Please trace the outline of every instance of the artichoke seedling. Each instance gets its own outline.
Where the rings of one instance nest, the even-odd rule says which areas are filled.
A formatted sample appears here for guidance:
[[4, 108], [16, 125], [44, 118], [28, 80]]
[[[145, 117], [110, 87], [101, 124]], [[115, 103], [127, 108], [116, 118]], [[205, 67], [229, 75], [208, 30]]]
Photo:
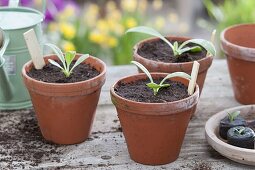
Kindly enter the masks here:
[[226, 140], [227, 138], [227, 133], [230, 128], [238, 126], [245, 126], [243, 127], [247, 126], [247, 122], [240, 116], [240, 111], [233, 111], [235, 112], [227, 113], [228, 115], [221, 120], [220, 122], [219, 129], [219, 133], [222, 138]]
[[76, 67], [89, 57], [89, 54], [85, 54], [81, 56], [76, 60], [75, 64], [71, 67], [70, 67], [73, 60], [74, 60], [76, 53], [75, 51], [69, 51], [65, 53], [65, 56], [62, 52], [58, 47], [52, 44], [44, 44], [47, 46], [51, 48], [57, 56], [61, 62], [63, 66], [62, 66], [58, 63], [55, 61], [51, 59], [48, 59], [49, 62], [53, 65], [61, 69], [62, 72], [64, 73], [66, 77], [69, 77], [71, 74], [74, 68]]
[[[202, 39], [191, 39], [186, 41], [181, 44], [179, 44], [176, 40], [173, 44], [157, 31], [149, 27], [141, 26], [137, 27], [131, 28], [126, 31], [126, 33], [136, 32], [138, 33], [142, 33], [157, 37], [159, 38], [169, 45], [169, 46], [172, 50], [175, 57], [179, 57], [182, 54], [186, 52], [198, 52], [202, 51], [202, 47], [210, 54], [213, 56], [217, 55], [216, 54], [216, 50], [212, 42]], [[186, 45], [191, 43], [196, 44], [195, 46], [191, 47], [187, 47]]]
[[175, 77], [180, 77], [184, 78], [191, 79], [191, 76], [186, 73], [182, 72], [177, 72], [168, 74], [162, 81], [158, 84], [154, 82], [152, 77], [148, 70], [140, 63], [135, 61], [131, 61], [131, 63], [136, 65], [139, 69], [143, 71], [149, 79], [150, 81], [151, 82], [146, 84], [146, 85], [153, 90], [155, 96], [156, 94], [157, 96], [158, 91], [162, 88], [170, 86], [170, 84], [164, 84], [164, 82], [168, 79]]

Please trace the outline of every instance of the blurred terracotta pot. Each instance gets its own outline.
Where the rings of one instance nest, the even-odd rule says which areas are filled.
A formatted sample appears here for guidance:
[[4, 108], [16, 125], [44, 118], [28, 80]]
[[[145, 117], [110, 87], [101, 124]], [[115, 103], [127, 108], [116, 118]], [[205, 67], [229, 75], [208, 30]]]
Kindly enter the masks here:
[[[193, 62], [173, 63], [168, 63], [156, 61], [144, 58], [144, 57], [139, 55], [138, 53], [138, 49], [146, 43], [161, 40], [158, 38], [151, 38], [140, 42], [134, 46], [134, 52], [133, 56], [134, 60], [140, 63], [146, 67], [150, 72], [161, 72], [165, 73], [180, 72], [184, 72], [188, 74], [191, 74], [192, 69], [193, 65]], [[197, 79], [197, 83], [199, 87], [200, 91], [201, 94], [203, 87], [207, 72], [212, 63], [213, 58], [211, 55], [196, 61], [200, 63], [200, 66], [199, 71]], [[168, 40], [174, 40], [183, 42], [190, 39], [191, 38], [183, 37], [167, 37]]]
[[[101, 73], [97, 76], [89, 80], [73, 83], [47, 83], [35, 80], [27, 75], [33, 66], [32, 61], [30, 61], [23, 66], [22, 73], [23, 79], [31, 97], [38, 121], [42, 134], [46, 140], [59, 144], [73, 144], [82, 142], [86, 140], [90, 132], [101, 90], [101, 88], [105, 81], [106, 65], [100, 60], [91, 56], [83, 62], [89, 64]], [[58, 60], [56, 55], [44, 57], [47, 64], [49, 58], [56, 60]]]
[[[194, 94], [187, 98], [178, 101], [162, 103], [149, 103], [137, 102], [126, 99], [116, 94], [114, 89], [121, 83], [127, 83], [147, 78], [144, 74], [140, 74], [132, 76], [126, 77], [120, 80], [112, 86], [110, 92], [112, 101], [116, 108], [127, 144], [128, 149], [131, 159], [139, 163], [151, 165], [155, 165], [166, 164], [174, 161], [178, 158], [186, 130], [191, 116], [195, 111], [199, 96], [199, 88], [196, 84], [196, 90]], [[152, 73], [153, 78], [162, 78], [166, 76], [166, 73]], [[188, 79], [178, 78], [173, 79], [174, 80], [179, 81], [187, 85]]]
[[238, 25], [227, 28], [221, 33], [221, 45], [224, 52], [227, 58], [228, 67], [231, 78], [232, 84], [234, 90], [234, 94], [237, 101], [243, 104], [255, 104], [255, 79], [254, 75], [255, 71], [255, 24], [241, 24], [243, 25]]

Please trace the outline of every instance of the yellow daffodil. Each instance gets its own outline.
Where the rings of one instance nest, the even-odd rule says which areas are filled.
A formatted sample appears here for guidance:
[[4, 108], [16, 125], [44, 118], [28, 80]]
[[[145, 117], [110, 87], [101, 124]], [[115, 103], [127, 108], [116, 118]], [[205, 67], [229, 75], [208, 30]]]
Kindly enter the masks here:
[[125, 24], [126, 28], [129, 28], [127, 29], [137, 26], [137, 21], [134, 19], [136, 18], [130, 17], [126, 19]]
[[109, 30], [108, 24], [107, 20], [103, 19], [99, 19], [97, 22], [96, 27], [100, 32], [107, 33]]
[[54, 22], [50, 22], [52, 23], [49, 23], [48, 28], [49, 31], [52, 32], [58, 31], [59, 29], [58, 23]]
[[62, 48], [65, 52], [70, 51], [75, 51], [76, 50], [74, 44], [72, 42], [68, 41], [64, 41], [63, 43], [62, 41]]
[[121, 12], [117, 9], [116, 9], [114, 10], [113, 10], [107, 13], [106, 16], [107, 18], [112, 20], [119, 21], [121, 20], [122, 16]]
[[99, 13], [99, 9], [98, 5], [91, 3], [85, 11], [83, 16], [83, 20], [86, 25], [86, 26], [90, 27], [94, 27], [96, 25], [96, 21], [98, 17]]
[[73, 39], [76, 33], [76, 30], [74, 26], [73, 25], [66, 22], [61, 22], [59, 26], [60, 26], [60, 31], [64, 36], [66, 39]]
[[134, 12], [136, 10], [137, 6], [137, 0], [121, 0], [121, 8], [126, 11], [129, 12]]
[[106, 10], [109, 12], [116, 9], [117, 7], [116, 8], [116, 3], [112, 0], [111, 0], [107, 2], [106, 6]]
[[117, 23], [114, 28], [113, 31], [116, 35], [121, 36], [124, 34], [125, 30], [124, 26], [119, 23]]
[[94, 43], [99, 44], [103, 44], [105, 41], [106, 37], [107, 36], [102, 33], [98, 31], [92, 31], [89, 35], [89, 40]]
[[118, 44], [118, 40], [114, 37], [108, 37], [107, 42], [108, 46], [112, 48], [116, 47]]
[[158, 16], [155, 21], [155, 25], [157, 29], [162, 29], [165, 25], [165, 21], [164, 17]]
[[143, 12], [146, 11], [147, 7], [148, 2], [147, 4], [148, 0], [139, 0], [138, 3], [138, 7], [139, 11]]
[[163, 4], [162, 0], [153, 0], [152, 7], [153, 5], [153, 9], [158, 10], [160, 10], [162, 8]]
[[71, 17], [73, 17], [76, 9], [75, 8], [73, 5], [67, 5], [63, 11], [58, 14], [60, 15], [58, 15], [60, 20], [65, 21], [63, 20], [67, 20]]

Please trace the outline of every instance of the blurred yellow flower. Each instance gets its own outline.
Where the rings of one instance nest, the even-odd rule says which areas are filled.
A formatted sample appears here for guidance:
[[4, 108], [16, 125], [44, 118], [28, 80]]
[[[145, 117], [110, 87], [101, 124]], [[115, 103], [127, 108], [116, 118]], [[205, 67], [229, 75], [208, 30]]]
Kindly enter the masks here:
[[138, 5], [138, 7], [139, 11], [144, 12], [147, 8], [147, 6], [148, 2], [147, 4], [148, 0], [139, 0]]
[[126, 19], [125, 24], [126, 28], [129, 28], [127, 29], [137, 26], [137, 21], [134, 19], [136, 18], [130, 17]]
[[113, 48], [117, 46], [118, 44], [118, 40], [114, 37], [108, 37], [107, 42], [107, 43], [109, 46], [109, 47]]
[[107, 2], [106, 6], [106, 10], [109, 12], [111, 12], [111, 11], [116, 9], [116, 3], [113, 1], [111, 0]]
[[134, 12], [136, 10], [137, 6], [137, 0], [121, 0], [121, 8], [126, 11], [129, 12]]
[[109, 19], [113, 20], [117, 20], [117, 21], [121, 20], [122, 16], [121, 12], [117, 9], [113, 10], [112, 10], [106, 14], [108, 16], [105, 16]]
[[155, 25], [157, 29], [162, 29], [165, 25], [165, 21], [164, 17], [158, 16], [155, 21]]
[[98, 15], [99, 11], [99, 9], [98, 5], [97, 5], [93, 3], [91, 3], [88, 7], [87, 11], [86, 9], [88, 15], [93, 16], [94, 15]]
[[100, 32], [98, 31], [92, 31], [89, 35], [89, 40], [92, 42], [99, 44], [101, 44], [105, 42], [106, 36]]
[[62, 20], [66, 20], [73, 16], [74, 16], [75, 10], [76, 10], [74, 6], [72, 5], [67, 5], [63, 11], [58, 14], [59, 19]]
[[99, 13], [99, 9], [98, 5], [91, 3], [88, 7], [84, 12], [83, 20], [86, 25], [86, 26], [90, 27], [94, 27], [96, 25], [96, 21], [98, 17]]
[[116, 24], [113, 30], [113, 31], [116, 35], [121, 36], [124, 34], [125, 30], [124, 26], [119, 23], [117, 24]]
[[68, 41], [64, 41], [63, 43], [62, 41], [62, 50], [63, 48], [64, 52], [71, 51], [75, 51], [76, 50], [74, 44], [72, 42]]
[[38, 7], [41, 7], [42, 5], [42, 0], [34, 0], [34, 4]]
[[96, 27], [100, 32], [107, 33], [109, 30], [109, 26], [107, 20], [103, 19], [99, 19], [97, 22]]
[[178, 15], [176, 13], [170, 12], [172, 13], [169, 13], [168, 17], [169, 21], [173, 23], [177, 23], [178, 19]]
[[70, 24], [66, 22], [63, 22], [59, 24], [60, 28], [60, 32], [63, 34], [66, 39], [73, 39], [76, 33], [76, 29], [75, 29], [74, 25]]
[[153, 5], [153, 9], [158, 10], [160, 10], [162, 8], [163, 4], [162, 0], [153, 0], [152, 7]]
[[52, 32], [58, 31], [59, 27], [58, 23], [54, 22], [50, 22], [52, 23], [49, 23], [48, 28], [49, 31]]

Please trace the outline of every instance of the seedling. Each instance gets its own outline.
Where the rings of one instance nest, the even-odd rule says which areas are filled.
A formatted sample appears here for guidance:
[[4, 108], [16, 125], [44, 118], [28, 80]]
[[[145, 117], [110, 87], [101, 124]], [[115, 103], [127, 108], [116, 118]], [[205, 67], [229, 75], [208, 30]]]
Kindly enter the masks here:
[[237, 127], [239, 128], [234, 128], [234, 132], [237, 134], [242, 135], [244, 134], [245, 127]]
[[[157, 31], [149, 27], [141, 26], [137, 27], [131, 28], [130, 29], [126, 31], [126, 33], [135, 32], [142, 33], [154, 36], [159, 38], [168, 44], [171, 48], [173, 52], [174, 56], [178, 57], [182, 54], [186, 52], [198, 52], [202, 51], [202, 47], [210, 54], [213, 56], [217, 55], [216, 54], [216, 50], [213, 44], [213, 43], [203, 39], [191, 39], [186, 41], [181, 44], [179, 44], [176, 40], [173, 44]], [[191, 47], [187, 47], [186, 45], [191, 43], [198, 44], [195, 46]]]
[[66, 77], [69, 77], [71, 74], [74, 68], [76, 67], [89, 57], [89, 54], [85, 54], [79, 57], [76, 61], [74, 65], [73, 65], [71, 69], [70, 66], [75, 57], [76, 53], [75, 51], [69, 51], [65, 53], [65, 57], [63, 54], [61, 50], [56, 46], [52, 44], [44, 44], [47, 46], [51, 48], [55, 53], [61, 62], [63, 66], [62, 66], [55, 61], [51, 59], [48, 59], [49, 62], [53, 65], [61, 69], [63, 73], [64, 73]]
[[236, 112], [228, 113], [228, 117], [230, 122], [233, 122], [240, 113], [240, 111], [234, 111]]
[[171, 86], [169, 85], [171, 84], [164, 84], [164, 82], [168, 79], [175, 77], [180, 77], [184, 78], [191, 79], [191, 76], [186, 73], [182, 72], [177, 72], [169, 74], [158, 84], [154, 82], [152, 77], [148, 70], [141, 64], [140, 63], [135, 61], [131, 61], [132, 64], [134, 64], [145, 73], [148, 78], [149, 78], [150, 82], [151, 83], [147, 83], [146, 85], [153, 90], [155, 96], [156, 94], [157, 96], [158, 91], [162, 88]]

